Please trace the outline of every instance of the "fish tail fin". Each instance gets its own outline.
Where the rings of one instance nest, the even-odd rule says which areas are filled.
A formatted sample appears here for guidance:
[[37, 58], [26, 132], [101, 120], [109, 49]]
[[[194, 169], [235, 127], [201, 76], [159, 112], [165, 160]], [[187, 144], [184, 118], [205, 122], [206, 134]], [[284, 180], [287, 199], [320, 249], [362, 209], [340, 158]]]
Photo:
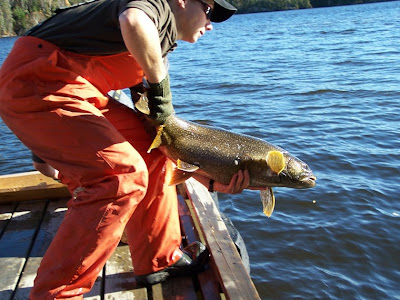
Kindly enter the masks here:
[[275, 197], [273, 191], [271, 187], [269, 187], [265, 190], [262, 190], [260, 193], [262, 203], [263, 207], [263, 211], [266, 216], [269, 217], [271, 216], [275, 206]]
[[152, 143], [147, 151], [147, 153], [148, 153], [152, 152], [150, 151], [157, 148], [162, 145], [162, 140], [161, 136], [162, 136], [164, 125], [162, 125], [157, 129], [157, 133]]
[[181, 183], [185, 181], [191, 177], [192, 175], [192, 173], [183, 171], [178, 169], [174, 169], [170, 180], [169, 185], [176, 185]]

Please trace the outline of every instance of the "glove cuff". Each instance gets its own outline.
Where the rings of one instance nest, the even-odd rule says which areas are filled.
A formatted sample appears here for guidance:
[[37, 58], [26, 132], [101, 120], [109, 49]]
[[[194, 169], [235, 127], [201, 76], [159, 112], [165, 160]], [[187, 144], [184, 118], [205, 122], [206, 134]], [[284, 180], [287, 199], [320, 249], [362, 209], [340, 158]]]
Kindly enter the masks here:
[[158, 83], [152, 83], [148, 82], [149, 86], [147, 93], [148, 101], [149, 99], [150, 117], [159, 125], [164, 124], [167, 118], [173, 113], [172, 96], [170, 88], [169, 74], [167, 73], [166, 77], [162, 81]]
[[150, 83], [148, 80], [149, 90], [148, 88], [148, 93], [153, 96], [167, 97], [171, 94], [170, 87], [170, 83], [169, 74], [167, 73], [166, 77], [161, 81], [158, 83]]

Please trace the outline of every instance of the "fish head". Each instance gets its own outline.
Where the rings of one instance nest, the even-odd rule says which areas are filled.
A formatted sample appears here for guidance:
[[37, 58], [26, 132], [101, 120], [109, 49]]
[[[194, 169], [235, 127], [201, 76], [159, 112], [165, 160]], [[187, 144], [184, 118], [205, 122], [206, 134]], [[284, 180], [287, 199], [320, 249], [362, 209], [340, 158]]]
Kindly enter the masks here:
[[285, 165], [284, 169], [279, 173], [280, 182], [286, 187], [299, 188], [310, 188], [316, 186], [316, 177], [308, 165], [299, 159], [295, 157], [288, 153], [284, 153]]

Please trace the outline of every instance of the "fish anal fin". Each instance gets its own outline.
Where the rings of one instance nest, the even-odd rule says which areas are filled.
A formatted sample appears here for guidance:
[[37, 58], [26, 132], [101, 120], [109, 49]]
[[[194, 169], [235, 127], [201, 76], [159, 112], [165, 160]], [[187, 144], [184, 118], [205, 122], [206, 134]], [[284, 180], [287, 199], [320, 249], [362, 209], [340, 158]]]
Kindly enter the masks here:
[[263, 207], [263, 211], [266, 216], [269, 217], [272, 215], [275, 205], [275, 197], [273, 191], [271, 187], [269, 187], [265, 190], [260, 191], [260, 194]]
[[156, 136], [153, 141], [148, 150], [147, 149], [147, 153], [148, 153], [152, 152], [150, 151], [157, 148], [162, 145], [162, 138], [161, 138], [164, 126], [165, 125], [162, 125], [158, 127]]
[[185, 181], [191, 177], [192, 175], [192, 173], [183, 171], [179, 169], [174, 169], [170, 180], [169, 185], [176, 185], [181, 183]]
[[285, 160], [282, 152], [274, 150], [275, 151], [269, 151], [266, 158], [267, 163], [271, 170], [277, 174], [279, 174], [285, 167]]
[[177, 161], [177, 168], [180, 170], [187, 172], [194, 172], [200, 168], [196, 165], [191, 164], [183, 161], [179, 159]]

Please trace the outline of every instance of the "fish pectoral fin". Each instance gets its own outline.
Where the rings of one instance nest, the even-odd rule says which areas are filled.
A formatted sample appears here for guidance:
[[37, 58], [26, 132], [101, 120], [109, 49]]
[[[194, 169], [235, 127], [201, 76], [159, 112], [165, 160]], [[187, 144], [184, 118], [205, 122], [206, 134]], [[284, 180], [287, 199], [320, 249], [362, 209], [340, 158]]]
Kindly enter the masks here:
[[269, 187], [265, 190], [260, 191], [260, 194], [263, 207], [263, 211], [266, 216], [269, 217], [271, 216], [275, 206], [275, 197], [273, 191], [271, 187]]
[[152, 152], [150, 151], [157, 148], [162, 145], [162, 140], [161, 136], [163, 131], [164, 125], [162, 125], [158, 127], [156, 136], [153, 141], [148, 150], [147, 149], [147, 153], [148, 153]]
[[139, 99], [135, 104], [135, 108], [140, 112], [146, 115], [150, 115], [150, 111], [148, 101], [148, 97], [147, 99], [146, 93], [143, 93]]
[[186, 172], [179, 169], [174, 169], [172, 173], [171, 179], [169, 183], [170, 186], [179, 184], [185, 181], [191, 177], [192, 175], [192, 173], [190, 172]]
[[266, 158], [267, 163], [271, 170], [277, 174], [279, 174], [285, 167], [285, 160], [282, 152], [278, 151], [269, 151]]
[[180, 170], [187, 172], [194, 172], [199, 169], [199, 166], [195, 165], [182, 161], [179, 158], [177, 161], [177, 168]]

